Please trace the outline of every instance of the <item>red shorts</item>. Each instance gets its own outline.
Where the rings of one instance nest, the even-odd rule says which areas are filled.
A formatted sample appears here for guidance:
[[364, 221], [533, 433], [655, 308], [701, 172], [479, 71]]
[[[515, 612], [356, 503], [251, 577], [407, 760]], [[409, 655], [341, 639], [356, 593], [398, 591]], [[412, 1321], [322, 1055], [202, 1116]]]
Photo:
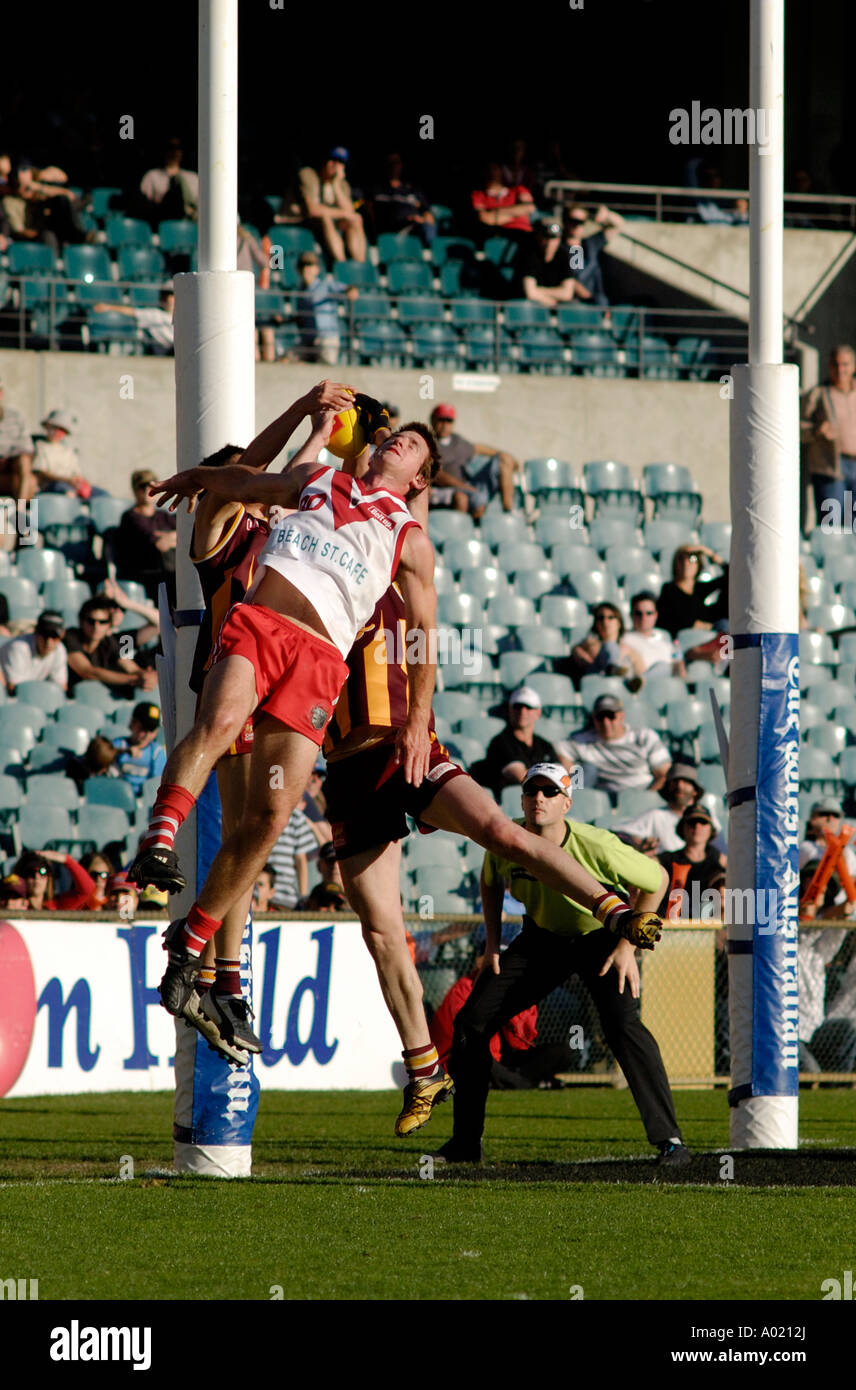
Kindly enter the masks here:
[[340, 691], [348, 675], [348, 667], [336, 648], [324, 639], [297, 625], [288, 618], [264, 606], [241, 602], [230, 609], [222, 625], [213, 653], [213, 664], [228, 656], [239, 655], [250, 661], [254, 669], [258, 704], [255, 714], [266, 713], [308, 738], [320, 747]]

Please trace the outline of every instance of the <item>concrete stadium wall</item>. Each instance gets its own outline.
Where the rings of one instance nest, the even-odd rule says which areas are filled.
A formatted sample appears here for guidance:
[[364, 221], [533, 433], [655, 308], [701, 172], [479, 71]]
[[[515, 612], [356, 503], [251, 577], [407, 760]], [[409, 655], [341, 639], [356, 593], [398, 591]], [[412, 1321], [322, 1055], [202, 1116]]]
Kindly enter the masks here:
[[[729, 409], [717, 382], [646, 382], [524, 375], [499, 376], [496, 391], [472, 390], [487, 383], [483, 376], [455, 377], [449, 372], [342, 367], [325, 371], [400, 406], [403, 418], [427, 418], [434, 401], [451, 401], [458, 409], [460, 433], [472, 441], [499, 446], [523, 459], [550, 456], [567, 459], [579, 468], [587, 460], [615, 458], [639, 472], [647, 461], [672, 461], [687, 464], [705, 496], [705, 519], [728, 520], [728, 449]], [[175, 470], [174, 372], [172, 359], [76, 353], [0, 352], [0, 377], [4, 381], [6, 405], [19, 409], [33, 431], [48, 410], [63, 406], [77, 413], [81, 421], [77, 445], [85, 476], [117, 496], [130, 495], [129, 477], [136, 468], [147, 467], [164, 477]], [[256, 371], [256, 425], [261, 428], [325, 374], [319, 365], [261, 364]]]

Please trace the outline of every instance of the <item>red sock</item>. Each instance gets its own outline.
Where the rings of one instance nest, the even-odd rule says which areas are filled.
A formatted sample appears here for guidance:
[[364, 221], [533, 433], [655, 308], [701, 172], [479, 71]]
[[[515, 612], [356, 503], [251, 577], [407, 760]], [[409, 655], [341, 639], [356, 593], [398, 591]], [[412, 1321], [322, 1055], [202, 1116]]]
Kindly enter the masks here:
[[222, 920], [214, 919], [199, 908], [198, 904], [194, 904], [188, 913], [183, 933], [184, 944], [191, 954], [200, 955], [208, 941], [216, 934], [222, 924]]
[[172, 850], [177, 831], [195, 804], [195, 798], [184, 788], [174, 783], [160, 786], [157, 796], [148, 830], [140, 845], [140, 851], [157, 847]]
[[429, 1040], [424, 1047], [402, 1051], [402, 1055], [408, 1075], [412, 1080], [430, 1078], [437, 1074], [441, 1070], [438, 1053], [434, 1045]]
[[240, 961], [226, 958], [216, 958], [215, 962], [216, 968], [216, 982], [214, 986], [214, 993], [221, 995], [227, 995], [241, 996], [240, 973]]

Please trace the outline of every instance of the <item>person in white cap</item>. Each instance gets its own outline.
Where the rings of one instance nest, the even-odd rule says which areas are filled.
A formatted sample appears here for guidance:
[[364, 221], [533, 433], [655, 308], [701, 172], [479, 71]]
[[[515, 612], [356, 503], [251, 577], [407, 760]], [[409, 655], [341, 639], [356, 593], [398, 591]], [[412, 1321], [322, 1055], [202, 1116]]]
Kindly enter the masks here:
[[41, 422], [44, 434], [33, 436], [34, 455], [33, 468], [40, 492], [75, 494], [84, 500], [93, 495], [107, 495], [104, 489], [93, 487], [83, 476], [77, 451], [70, 439], [78, 430], [78, 417], [71, 411], [64, 409], [52, 409]]
[[[549, 887], [526, 870], [515, 858], [488, 852], [484, 858], [481, 881], [486, 937], [484, 959], [472, 993], [456, 1019], [449, 1069], [455, 1085], [453, 1136], [436, 1156], [447, 1162], [480, 1162], [490, 1070], [490, 1040], [509, 1018], [542, 999], [576, 973], [590, 991], [607, 1042], [626, 1077], [652, 1145], [660, 1150], [660, 1164], [679, 1167], [691, 1159], [679, 1129], [663, 1063], [656, 1041], [642, 1023], [639, 1011], [640, 979], [633, 945], [619, 940], [576, 900]], [[608, 831], [568, 819], [572, 801], [572, 778], [561, 764], [546, 762], [530, 766], [522, 790], [523, 826], [536, 837], [559, 848], [617, 894], [638, 889], [635, 911], [653, 914], [668, 886], [667, 872], [654, 860], [633, 850]], [[500, 957], [502, 904], [506, 887], [527, 908], [522, 931]]]
[[522, 783], [528, 768], [539, 762], [559, 762], [563, 760], [554, 746], [534, 731], [543, 705], [537, 691], [523, 684], [509, 695], [507, 727], [490, 741], [486, 752], [485, 765], [486, 783], [497, 797], [505, 786]]

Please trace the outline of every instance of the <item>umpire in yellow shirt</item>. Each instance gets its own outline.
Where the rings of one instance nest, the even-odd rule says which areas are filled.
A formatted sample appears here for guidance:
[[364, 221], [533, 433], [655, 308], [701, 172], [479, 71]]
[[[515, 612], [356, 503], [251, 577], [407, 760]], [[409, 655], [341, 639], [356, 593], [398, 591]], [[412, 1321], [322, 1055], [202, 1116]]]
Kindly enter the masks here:
[[[627, 1080], [651, 1143], [660, 1150], [660, 1164], [677, 1167], [691, 1161], [676, 1120], [672, 1097], [658, 1045], [639, 1017], [640, 978], [633, 946], [604, 927], [573, 900], [538, 882], [522, 867], [488, 852], [482, 865], [481, 888], [486, 934], [485, 956], [472, 993], [456, 1019], [449, 1071], [455, 1083], [453, 1136], [436, 1156], [448, 1162], [479, 1162], [491, 1065], [490, 1040], [506, 1021], [541, 1000], [576, 973], [591, 993], [607, 1041]], [[525, 828], [557, 844], [610, 889], [639, 888], [637, 912], [655, 912], [668, 886], [666, 874], [657, 861], [630, 848], [610, 832], [567, 819], [571, 806], [571, 779], [562, 765], [544, 762], [531, 766], [521, 789]], [[506, 886], [527, 907], [522, 931], [500, 957], [501, 910]]]

